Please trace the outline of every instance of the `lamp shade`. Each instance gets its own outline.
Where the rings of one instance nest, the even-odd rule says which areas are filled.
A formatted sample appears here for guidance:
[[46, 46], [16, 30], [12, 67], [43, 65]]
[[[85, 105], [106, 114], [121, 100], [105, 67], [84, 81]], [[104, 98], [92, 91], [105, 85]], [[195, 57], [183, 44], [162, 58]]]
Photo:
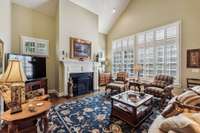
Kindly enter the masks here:
[[137, 64], [133, 66], [133, 71], [138, 72], [142, 71], [142, 66], [138, 64]]
[[1, 80], [0, 81], [4, 83], [16, 83], [25, 82], [27, 80], [24, 72], [22, 67], [22, 63], [20, 61], [16, 60], [9, 60], [9, 63], [7, 68], [6, 71], [1, 78]]

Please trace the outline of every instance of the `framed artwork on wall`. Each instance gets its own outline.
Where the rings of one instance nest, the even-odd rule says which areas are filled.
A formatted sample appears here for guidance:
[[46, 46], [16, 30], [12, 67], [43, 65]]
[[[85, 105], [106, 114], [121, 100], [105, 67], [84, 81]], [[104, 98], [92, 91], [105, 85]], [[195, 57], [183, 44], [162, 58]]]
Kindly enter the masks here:
[[200, 49], [189, 49], [191, 50], [187, 50], [187, 68], [200, 68]]
[[49, 41], [44, 39], [32, 38], [34, 37], [21, 36], [21, 53], [27, 55], [32, 55], [41, 56], [48, 57], [49, 51]]
[[91, 54], [92, 50], [92, 45], [91, 41], [89, 41], [81, 39], [71, 37], [70, 40], [70, 58], [77, 59], [84, 59], [82, 60], [89, 59], [90, 61], [91, 57], [92, 53]]

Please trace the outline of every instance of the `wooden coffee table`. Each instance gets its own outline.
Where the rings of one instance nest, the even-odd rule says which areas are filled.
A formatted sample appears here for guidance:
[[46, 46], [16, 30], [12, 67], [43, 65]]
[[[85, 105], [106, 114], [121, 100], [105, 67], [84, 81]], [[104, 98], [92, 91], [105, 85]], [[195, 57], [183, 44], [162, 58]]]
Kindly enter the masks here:
[[[22, 112], [21, 112], [14, 114], [10, 114], [10, 110], [7, 111], [3, 113], [0, 117], [0, 119], [5, 120], [8, 124], [8, 133], [18, 133], [18, 126], [31, 120], [37, 120], [37, 118], [42, 118], [44, 123], [44, 133], [46, 133], [48, 129], [48, 122], [47, 113], [51, 106], [51, 102], [47, 101], [33, 101], [35, 102], [31, 102], [31, 104], [35, 105], [36, 107], [36, 111], [34, 112], [30, 112], [28, 108], [28, 104], [29, 106], [30, 102], [22, 105]], [[40, 102], [44, 103], [43, 104], [42, 106], [36, 106], [36, 104]]]
[[135, 127], [139, 126], [140, 124], [152, 114], [153, 102], [153, 96], [148, 94], [142, 93], [145, 95], [140, 95], [141, 93], [134, 91], [130, 90], [111, 97], [111, 101], [112, 107], [111, 117], [113, 116], [118, 118], [126, 122], [132, 126]]

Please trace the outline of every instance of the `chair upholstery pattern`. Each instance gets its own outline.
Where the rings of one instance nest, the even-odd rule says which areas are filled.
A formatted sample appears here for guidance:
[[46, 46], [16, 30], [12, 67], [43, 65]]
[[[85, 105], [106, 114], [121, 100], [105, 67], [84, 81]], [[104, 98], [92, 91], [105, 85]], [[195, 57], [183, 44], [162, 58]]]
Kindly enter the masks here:
[[124, 72], [118, 72], [117, 75], [116, 81], [126, 81], [128, 77], [128, 73]]

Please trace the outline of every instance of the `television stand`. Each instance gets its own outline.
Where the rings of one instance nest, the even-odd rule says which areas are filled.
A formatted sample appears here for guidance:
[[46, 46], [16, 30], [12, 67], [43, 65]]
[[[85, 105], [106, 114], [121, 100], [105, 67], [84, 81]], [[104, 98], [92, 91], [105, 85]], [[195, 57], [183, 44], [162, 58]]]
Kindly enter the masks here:
[[25, 83], [25, 92], [29, 92], [30, 91], [39, 89], [44, 88], [45, 92], [46, 95], [48, 93], [47, 88], [47, 78], [38, 78], [40, 79], [36, 79], [28, 81]]

